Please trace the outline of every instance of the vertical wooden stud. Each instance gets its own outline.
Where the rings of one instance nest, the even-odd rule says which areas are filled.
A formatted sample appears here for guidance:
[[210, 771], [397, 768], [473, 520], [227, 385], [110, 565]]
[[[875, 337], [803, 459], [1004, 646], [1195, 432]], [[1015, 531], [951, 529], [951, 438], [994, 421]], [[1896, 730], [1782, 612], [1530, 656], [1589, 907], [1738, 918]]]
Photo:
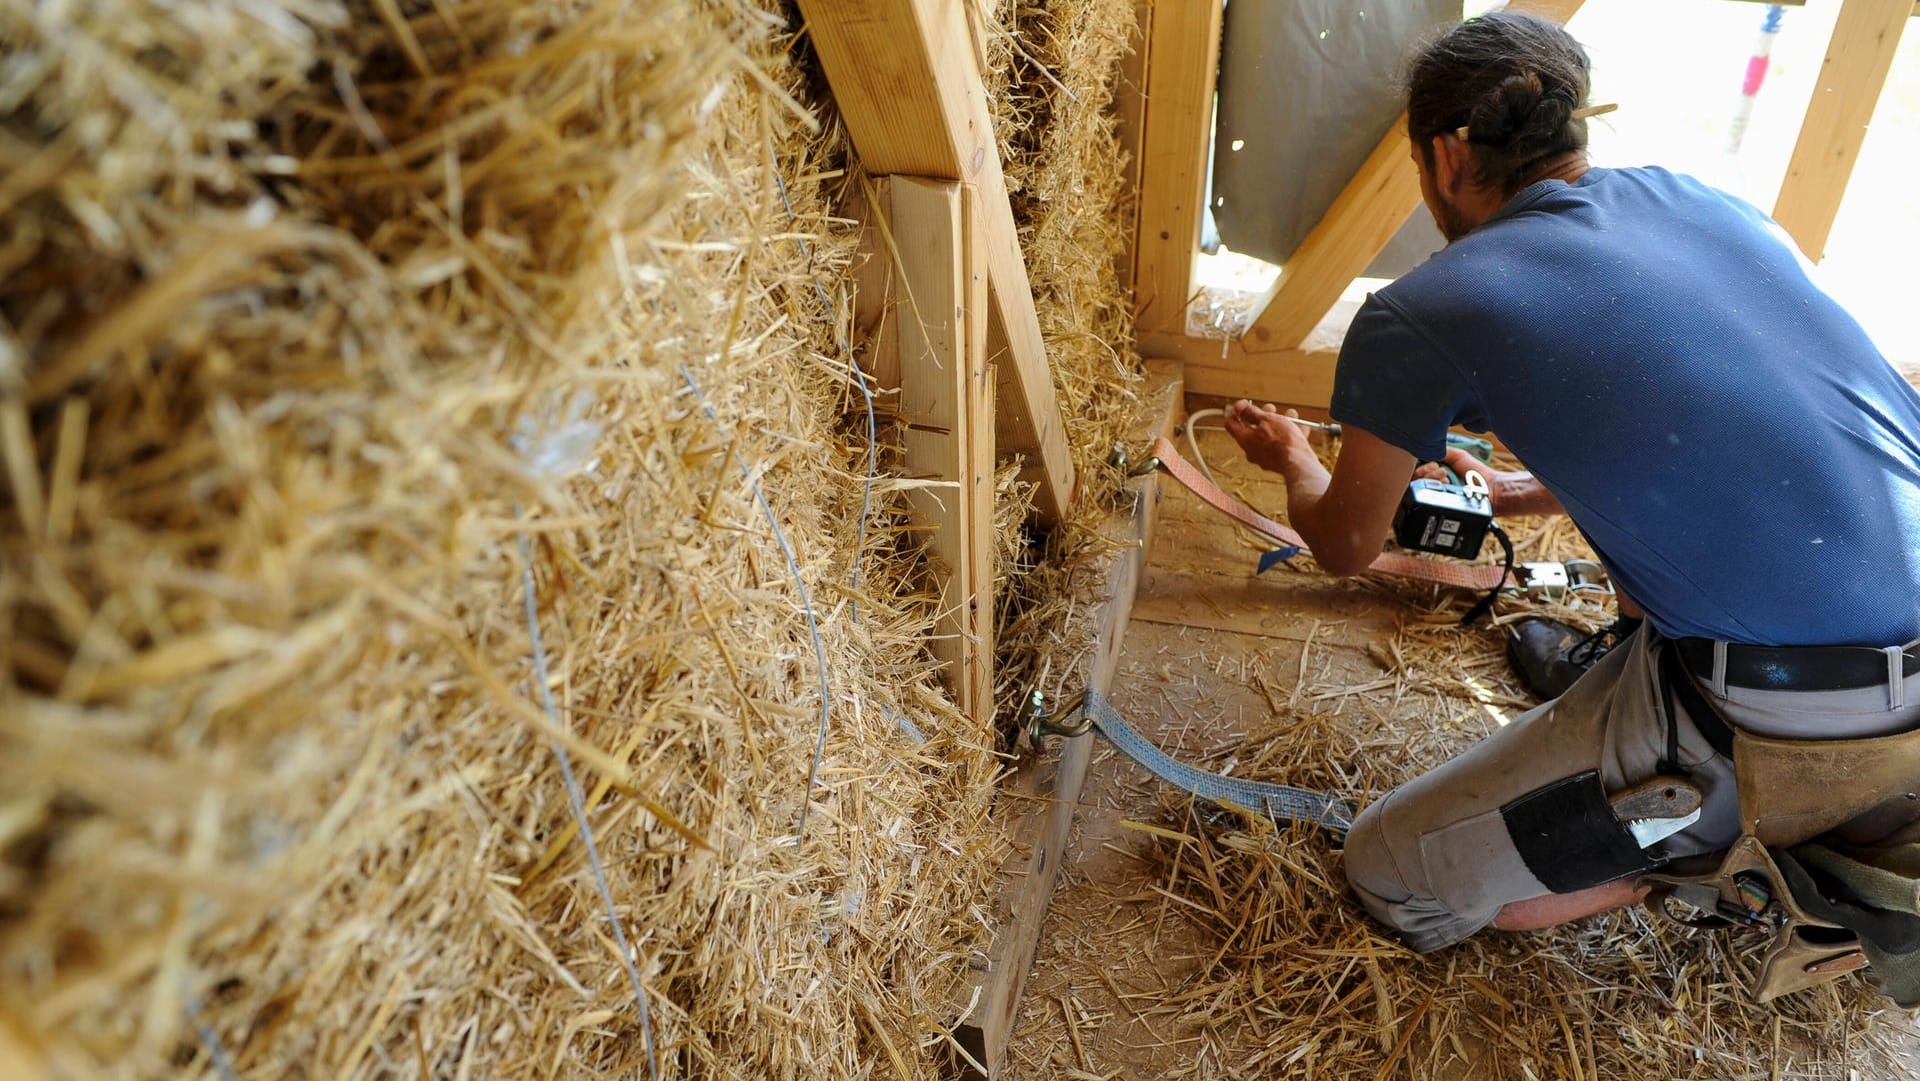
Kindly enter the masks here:
[[1212, 124], [1222, 13], [1222, 0], [1160, 0], [1152, 5], [1150, 32], [1146, 42], [1147, 99], [1143, 128], [1133, 287], [1137, 330], [1184, 332], [1187, 304], [1193, 292], [1193, 271], [1206, 192], [1207, 160]]
[[939, 596], [939, 615], [931, 648], [961, 709], [984, 728], [992, 718], [992, 535], [993, 455], [990, 378], [986, 361], [987, 281], [977, 195], [962, 184], [892, 176], [879, 182], [877, 213], [885, 216], [897, 258], [899, 287], [891, 318], [898, 340], [899, 387], [898, 414], [906, 473], [924, 485], [910, 492], [910, 501], [925, 532], [925, 548], [931, 584]]

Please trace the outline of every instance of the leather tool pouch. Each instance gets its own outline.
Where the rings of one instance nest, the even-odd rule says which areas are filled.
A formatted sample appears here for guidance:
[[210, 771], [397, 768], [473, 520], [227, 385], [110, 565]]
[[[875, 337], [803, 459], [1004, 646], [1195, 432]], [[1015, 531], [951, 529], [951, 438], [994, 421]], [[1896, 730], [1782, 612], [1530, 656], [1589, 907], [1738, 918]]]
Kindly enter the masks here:
[[[1787, 850], [1817, 837], [1839, 843], [1878, 845], [1902, 842], [1920, 833], [1920, 730], [1874, 739], [1815, 741], [1779, 740], [1734, 729], [1733, 752], [1743, 835], [1715, 866], [1669, 867], [1639, 880], [1652, 887], [1645, 904], [1658, 916], [1692, 927], [1745, 926], [1772, 933], [1749, 994], [1759, 1003], [1866, 966], [1867, 958], [1854, 932], [1813, 912], [1834, 912], [1827, 898], [1808, 892], [1814, 885]], [[1694, 914], [1676, 916], [1675, 901]]]

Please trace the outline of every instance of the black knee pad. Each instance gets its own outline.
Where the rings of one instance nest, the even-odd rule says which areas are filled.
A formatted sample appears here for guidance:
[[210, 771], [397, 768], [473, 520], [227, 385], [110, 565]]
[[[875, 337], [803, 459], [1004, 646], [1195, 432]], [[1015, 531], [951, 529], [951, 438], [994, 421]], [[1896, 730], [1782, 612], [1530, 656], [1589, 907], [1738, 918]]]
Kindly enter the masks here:
[[1529, 870], [1553, 893], [1571, 893], [1653, 868], [1659, 861], [1640, 848], [1629, 829], [1615, 817], [1597, 771], [1588, 771], [1537, 789], [1501, 807], [1501, 814], [1514, 845]]

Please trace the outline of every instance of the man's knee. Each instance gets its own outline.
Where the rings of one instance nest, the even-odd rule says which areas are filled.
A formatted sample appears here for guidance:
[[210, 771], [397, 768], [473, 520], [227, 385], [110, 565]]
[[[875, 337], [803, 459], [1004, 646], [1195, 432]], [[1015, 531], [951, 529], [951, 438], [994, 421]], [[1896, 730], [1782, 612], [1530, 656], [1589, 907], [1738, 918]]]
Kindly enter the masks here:
[[1356, 895], [1375, 917], [1397, 930], [1413, 948], [1425, 952], [1458, 942], [1492, 923], [1505, 905], [1551, 895], [1570, 895], [1653, 865], [1612, 813], [1598, 775], [1590, 771], [1556, 781], [1500, 804], [1454, 799], [1443, 777], [1430, 774], [1388, 794], [1360, 814], [1347, 838], [1346, 871]]
[[1474, 906], [1444, 899], [1444, 884], [1431, 882], [1422, 848], [1423, 838], [1395, 805], [1398, 789], [1363, 809], [1347, 835], [1344, 856], [1344, 869], [1354, 894], [1373, 917], [1396, 930], [1413, 949], [1426, 953], [1463, 940], [1489, 923], [1499, 907]]
[[1366, 806], [1355, 819], [1346, 836], [1343, 855], [1345, 872], [1352, 888], [1369, 910], [1379, 917], [1383, 907], [1402, 902], [1412, 895], [1412, 885], [1396, 863], [1389, 848], [1382, 825], [1383, 809], [1391, 794]]

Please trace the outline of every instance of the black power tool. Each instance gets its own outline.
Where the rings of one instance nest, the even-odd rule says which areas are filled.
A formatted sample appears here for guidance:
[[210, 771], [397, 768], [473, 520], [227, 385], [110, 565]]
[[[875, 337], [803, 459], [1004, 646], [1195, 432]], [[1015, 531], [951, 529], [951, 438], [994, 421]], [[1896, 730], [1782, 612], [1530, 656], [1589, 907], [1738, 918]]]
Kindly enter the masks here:
[[[1514, 551], [1511, 541], [1493, 520], [1490, 491], [1484, 477], [1471, 471], [1463, 477], [1447, 468], [1448, 481], [1414, 478], [1402, 497], [1393, 520], [1394, 540], [1403, 548], [1468, 560], [1475, 559], [1490, 532], [1499, 542], [1505, 556], [1503, 585], [1514, 573]], [[1489, 440], [1450, 432], [1446, 436], [1447, 447], [1464, 450], [1484, 464], [1490, 462], [1493, 448]], [[1497, 585], [1466, 613], [1461, 622], [1469, 626], [1490, 610], [1501, 589]], [[1297, 424], [1340, 436], [1340, 425], [1290, 418]]]
[[[1483, 478], [1472, 473], [1463, 478], [1447, 468], [1448, 481], [1414, 479], [1398, 505], [1393, 522], [1394, 540], [1403, 548], [1469, 560], [1476, 558], [1493, 524], [1490, 493]], [[1486, 439], [1450, 432], [1445, 436], [1448, 448], [1464, 450], [1483, 463], [1491, 462], [1493, 445]], [[1290, 417], [1297, 425], [1323, 431], [1334, 437], [1341, 436], [1341, 425]]]
[[1393, 531], [1396, 542], [1404, 548], [1470, 560], [1476, 558], [1493, 523], [1490, 494], [1484, 480], [1478, 473], [1468, 473], [1461, 484], [1424, 478], [1412, 480], [1401, 499], [1393, 520]]

